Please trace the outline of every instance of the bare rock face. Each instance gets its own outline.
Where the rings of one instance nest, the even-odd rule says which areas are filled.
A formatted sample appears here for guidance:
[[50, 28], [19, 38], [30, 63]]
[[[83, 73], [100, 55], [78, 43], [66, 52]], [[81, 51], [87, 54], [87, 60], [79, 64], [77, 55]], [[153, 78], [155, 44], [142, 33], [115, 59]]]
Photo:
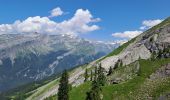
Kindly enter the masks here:
[[126, 65], [127, 65], [139, 59], [139, 58], [144, 59], [149, 59], [151, 55], [150, 51], [142, 44], [143, 45], [138, 46], [140, 47], [136, 46], [132, 49], [127, 51], [128, 52], [127, 55], [123, 56], [125, 57], [120, 58], [120, 60], [121, 58], [125, 66]]
[[[161, 24], [156, 26], [136, 37], [134, 42], [129, 45], [122, 51], [117, 55], [112, 56], [108, 57], [101, 61], [101, 66], [107, 70], [108, 70], [110, 66], [113, 67], [118, 60], [122, 60], [123, 64], [123, 65], [127, 65], [133, 62], [134, 62], [140, 58], [141, 59], [150, 59], [154, 52], [155, 54], [156, 52], [156, 56], [161, 56], [163, 58], [169, 58], [170, 56], [170, 49], [167, 48], [170, 48], [170, 26], [169, 21], [170, 23], [170, 18], [161, 23]], [[163, 54], [159, 55], [160, 51]]]
[[111, 65], [112, 68], [114, 68], [114, 66], [118, 60], [119, 58], [119, 56], [114, 56], [112, 57], [108, 57], [103, 60], [100, 62], [102, 67], [106, 69], [108, 71]]
[[127, 65], [139, 59], [139, 58], [144, 59], [149, 59], [151, 55], [150, 51], [146, 48], [144, 44], [137, 43], [129, 45], [129, 47], [124, 50], [119, 54], [115, 56], [112, 56], [107, 58], [102, 61], [101, 60], [102, 67], [106, 69], [107, 71], [110, 66], [114, 67], [115, 63], [120, 59], [121, 61], [122, 59], [123, 65]]

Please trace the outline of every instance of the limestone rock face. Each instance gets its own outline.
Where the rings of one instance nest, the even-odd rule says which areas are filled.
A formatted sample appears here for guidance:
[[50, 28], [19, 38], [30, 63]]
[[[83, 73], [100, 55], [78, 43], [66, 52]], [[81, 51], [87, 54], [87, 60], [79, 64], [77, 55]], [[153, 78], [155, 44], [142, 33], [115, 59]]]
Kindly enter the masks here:
[[119, 54], [112, 56], [106, 58], [100, 62], [103, 68], [105, 68], [107, 71], [111, 65], [112, 68], [118, 60], [122, 60], [123, 64], [123, 65], [127, 65], [139, 59], [150, 59], [153, 53], [156, 53], [157, 55], [158, 56], [158, 54], [160, 51], [165, 52], [161, 55], [159, 55], [160, 56], [165, 58], [169, 58], [170, 57], [170, 53], [168, 48], [170, 48], [170, 18], [168, 18], [159, 25], [156, 26], [143, 33], [137, 37], [136, 37], [134, 42], [130, 44], [119, 53]]
[[139, 59], [139, 58], [144, 59], [149, 59], [151, 55], [151, 52], [147, 49], [145, 45], [140, 43], [134, 43], [130, 45], [129, 46], [129, 47], [125, 49], [119, 54], [114, 56], [108, 57], [105, 59], [101, 61], [102, 67], [106, 69], [107, 71], [110, 66], [114, 67], [115, 63], [119, 60], [122, 60], [123, 64], [123, 65], [127, 65]]

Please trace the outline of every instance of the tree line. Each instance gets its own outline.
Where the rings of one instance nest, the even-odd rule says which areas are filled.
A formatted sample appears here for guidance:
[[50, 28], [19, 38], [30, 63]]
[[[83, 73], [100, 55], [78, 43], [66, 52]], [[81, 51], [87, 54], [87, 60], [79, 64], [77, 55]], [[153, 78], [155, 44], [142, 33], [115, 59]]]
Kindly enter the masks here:
[[[103, 97], [102, 92], [102, 86], [105, 86], [106, 84], [106, 76], [104, 68], [103, 69], [100, 63], [98, 67], [95, 67], [94, 72], [92, 69], [89, 76], [89, 74], [87, 69], [85, 70], [84, 77], [84, 82], [91, 81], [92, 83], [91, 82], [91, 87], [90, 92], [89, 90], [86, 94], [86, 100], [102, 100]], [[60, 81], [58, 92], [58, 100], [69, 100], [69, 95], [70, 87], [71, 87], [68, 80], [69, 78], [69, 76], [67, 70], [64, 70], [64, 72], [62, 74]], [[114, 69], [118, 68], [119, 67], [123, 66], [123, 64], [121, 60], [117, 60], [119, 61], [115, 64], [114, 68], [110, 67], [108, 72], [107, 74], [108, 76], [112, 74]]]

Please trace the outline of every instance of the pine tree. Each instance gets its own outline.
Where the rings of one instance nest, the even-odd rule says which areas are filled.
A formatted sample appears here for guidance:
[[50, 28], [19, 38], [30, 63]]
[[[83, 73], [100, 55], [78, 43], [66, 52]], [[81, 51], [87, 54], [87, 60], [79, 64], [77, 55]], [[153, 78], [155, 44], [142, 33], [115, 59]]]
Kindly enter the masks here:
[[113, 70], [111, 66], [110, 66], [108, 74], [107, 73], [108, 76], [112, 74], [113, 72]]
[[98, 72], [97, 70], [98, 70], [96, 66], [95, 68], [94, 79], [95, 80], [96, 80], [98, 75], [97, 76]]
[[106, 77], [105, 77], [103, 68], [101, 67], [101, 63], [99, 66], [98, 73], [97, 81], [99, 82], [99, 85], [104, 86], [106, 82]]
[[85, 77], [84, 75], [85, 79], [84, 81], [85, 83], [88, 79], [88, 72], [86, 68], [85, 73]]
[[119, 62], [116, 62], [114, 68], [115, 69], [117, 69], [119, 66]]
[[93, 73], [91, 69], [91, 74], [90, 81], [93, 81]]
[[101, 88], [99, 84], [95, 79], [92, 83], [92, 87], [90, 91], [88, 92], [87, 93], [86, 100], [101, 100], [100, 96], [101, 94]]
[[91, 90], [90, 92], [86, 92], [86, 100], [93, 100], [93, 96]]
[[123, 63], [121, 59], [120, 62], [120, 67], [123, 67]]
[[98, 70], [96, 66], [95, 68], [95, 76], [92, 82], [92, 87], [90, 91], [86, 93], [87, 97], [86, 95], [86, 100], [101, 100], [101, 93], [102, 91], [101, 86], [104, 86], [106, 81], [106, 78], [104, 74], [103, 67], [102, 69], [101, 65], [100, 63]]
[[68, 78], [68, 74], [67, 70], [64, 70], [64, 71], [61, 77], [58, 91], [58, 100], [69, 100], [69, 93], [68, 95], [69, 91], [69, 85]]

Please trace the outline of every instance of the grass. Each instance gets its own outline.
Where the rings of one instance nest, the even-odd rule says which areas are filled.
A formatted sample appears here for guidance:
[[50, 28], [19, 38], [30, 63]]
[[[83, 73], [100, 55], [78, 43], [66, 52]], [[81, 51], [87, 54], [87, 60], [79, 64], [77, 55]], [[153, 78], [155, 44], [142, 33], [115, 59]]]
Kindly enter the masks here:
[[162, 85], [162, 84], [158, 87], [160, 88], [155, 89], [155, 91], [153, 91], [153, 96], [157, 97], [161, 95], [159, 94], [163, 95], [167, 93], [169, 93], [170, 89], [170, 78], [168, 78], [167, 80], [166, 78], [166, 82]]
[[57, 100], [57, 95], [52, 95], [54, 96], [51, 96], [43, 100]]
[[[79, 85], [81, 86], [75, 87], [69, 92], [69, 98], [70, 96], [69, 100], [85, 100], [86, 96], [86, 92], [88, 92], [89, 91], [91, 87], [89, 86], [91, 86], [91, 82], [84, 82], [86, 83]], [[57, 100], [57, 95], [52, 95], [54, 96], [51, 96], [45, 99], [46, 100]]]
[[[161, 59], [159, 60], [152, 61], [148, 60], [141, 60], [139, 61], [141, 68], [140, 66], [140, 71], [138, 73], [139, 75], [134, 77], [134, 78], [119, 84], [111, 85], [109, 85], [102, 87], [104, 100], [109, 100], [120, 99], [133, 100], [137, 96], [135, 96], [141, 88], [140, 88], [147, 80], [147, 78], [159, 68], [163, 65], [164, 65], [170, 62], [170, 59]], [[74, 87], [70, 93], [70, 100], [85, 100], [86, 94], [86, 93], [90, 88], [90, 83], [85, 83], [75, 88]], [[151, 90], [152, 92], [151, 96], [157, 97], [161, 94], [170, 90], [170, 85], [169, 83], [170, 81], [165, 81], [167, 82], [160, 81], [164, 83], [163, 85], [159, 85], [156, 89]], [[169, 86], [169, 88], [165, 88], [168, 86]], [[140, 95], [142, 95], [141, 93]]]
[[91, 87], [89, 86], [91, 86], [91, 82], [87, 82], [79, 86], [72, 89], [69, 94], [70, 94], [70, 100], [85, 100], [86, 96], [86, 92], [88, 92], [89, 91]]
[[[128, 81], [121, 84], [107, 86], [103, 87], [104, 100], [110, 100], [114, 99], [115, 96], [117, 99], [126, 98], [132, 99], [130, 95], [132, 92], [132, 94], [136, 92], [137, 92], [138, 88], [140, 88], [140, 86], [147, 80], [145, 79], [149, 77], [149, 75], [150, 75], [163, 65], [168, 63], [169, 61], [170, 63], [170, 59], [164, 59], [160, 60], [156, 60], [154, 61], [146, 60], [141, 60], [140, 63], [141, 68], [140, 66], [139, 76], [137, 76], [133, 79]], [[160, 94], [159, 92], [158, 94]]]

